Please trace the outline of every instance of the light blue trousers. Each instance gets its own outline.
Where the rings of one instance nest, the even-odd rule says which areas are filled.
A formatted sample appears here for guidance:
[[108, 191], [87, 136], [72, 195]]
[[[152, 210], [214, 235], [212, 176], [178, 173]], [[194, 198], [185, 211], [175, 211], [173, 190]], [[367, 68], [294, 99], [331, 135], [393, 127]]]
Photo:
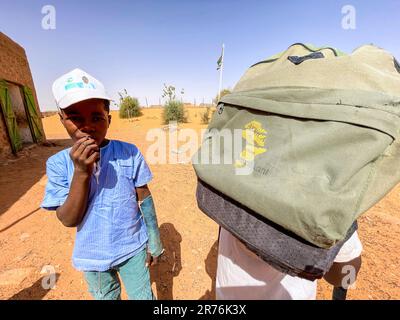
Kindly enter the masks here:
[[117, 266], [105, 272], [92, 271], [88, 272], [84, 272], [85, 279], [89, 287], [89, 291], [96, 300], [121, 300], [121, 284], [118, 275], [120, 276], [130, 300], [154, 300], [155, 298], [152, 292], [150, 278], [149, 270], [145, 265], [146, 255], [146, 249], [144, 249], [131, 258]]

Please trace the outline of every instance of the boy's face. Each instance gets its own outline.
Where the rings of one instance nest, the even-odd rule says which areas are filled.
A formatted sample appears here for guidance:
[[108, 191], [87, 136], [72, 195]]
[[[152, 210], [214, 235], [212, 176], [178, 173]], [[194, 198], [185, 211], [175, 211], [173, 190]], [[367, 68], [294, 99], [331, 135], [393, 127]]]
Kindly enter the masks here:
[[105, 108], [105, 101], [100, 99], [90, 99], [72, 105], [65, 109], [61, 110], [60, 119], [68, 133], [74, 142], [86, 136], [89, 136], [94, 139], [99, 146], [101, 146], [105, 138], [111, 119], [111, 115], [109, 115]]

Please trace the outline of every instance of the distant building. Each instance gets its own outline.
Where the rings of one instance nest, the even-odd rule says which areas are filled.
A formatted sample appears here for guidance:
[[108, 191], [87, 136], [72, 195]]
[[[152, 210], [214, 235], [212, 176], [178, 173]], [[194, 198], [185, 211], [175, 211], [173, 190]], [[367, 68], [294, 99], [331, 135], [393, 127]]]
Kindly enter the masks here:
[[27, 57], [24, 49], [0, 31], [0, 157], [7, 155], [15, 154], [25, 146], [34, 143], [38, 143], [45, 140], [40, 111], [33, 81]]

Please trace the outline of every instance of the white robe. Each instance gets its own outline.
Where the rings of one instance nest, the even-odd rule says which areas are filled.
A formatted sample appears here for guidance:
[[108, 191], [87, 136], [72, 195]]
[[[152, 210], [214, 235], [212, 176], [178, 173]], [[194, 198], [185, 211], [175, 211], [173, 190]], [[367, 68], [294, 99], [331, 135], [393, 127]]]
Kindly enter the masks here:
[[[216, 282], [216, 296], [217, 300], [244, 300], [248, 299], [257, 300], [295, 300], [299, 299], [304, 300], [316, 300], [317, 280], [312, 281], [288, 275], [276, 270], [248, 249], [239, 240], [226, 230], [221, 228], [219, 243], [218, 262]], [[356, 231], [344, 244], [335, 259], [335, 262], [344, 262], [352, 260], [359, 256], [362, 251], [362, 245]]]

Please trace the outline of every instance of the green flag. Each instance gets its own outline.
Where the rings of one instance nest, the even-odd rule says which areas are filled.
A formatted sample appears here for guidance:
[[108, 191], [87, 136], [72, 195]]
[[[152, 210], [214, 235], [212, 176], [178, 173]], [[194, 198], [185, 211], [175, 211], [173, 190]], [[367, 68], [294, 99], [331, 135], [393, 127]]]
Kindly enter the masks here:
[[221, 55], [217, 62], [217, 70], [219, 70], [221, 68], [222, 64], [223, 55], [221, 53]]
[[220, 57], [219, 58], [217, 62], [217, 70], [220, 70], [223, 64], [224, 56], [224, 43], [222, 46], [222, 52]]

